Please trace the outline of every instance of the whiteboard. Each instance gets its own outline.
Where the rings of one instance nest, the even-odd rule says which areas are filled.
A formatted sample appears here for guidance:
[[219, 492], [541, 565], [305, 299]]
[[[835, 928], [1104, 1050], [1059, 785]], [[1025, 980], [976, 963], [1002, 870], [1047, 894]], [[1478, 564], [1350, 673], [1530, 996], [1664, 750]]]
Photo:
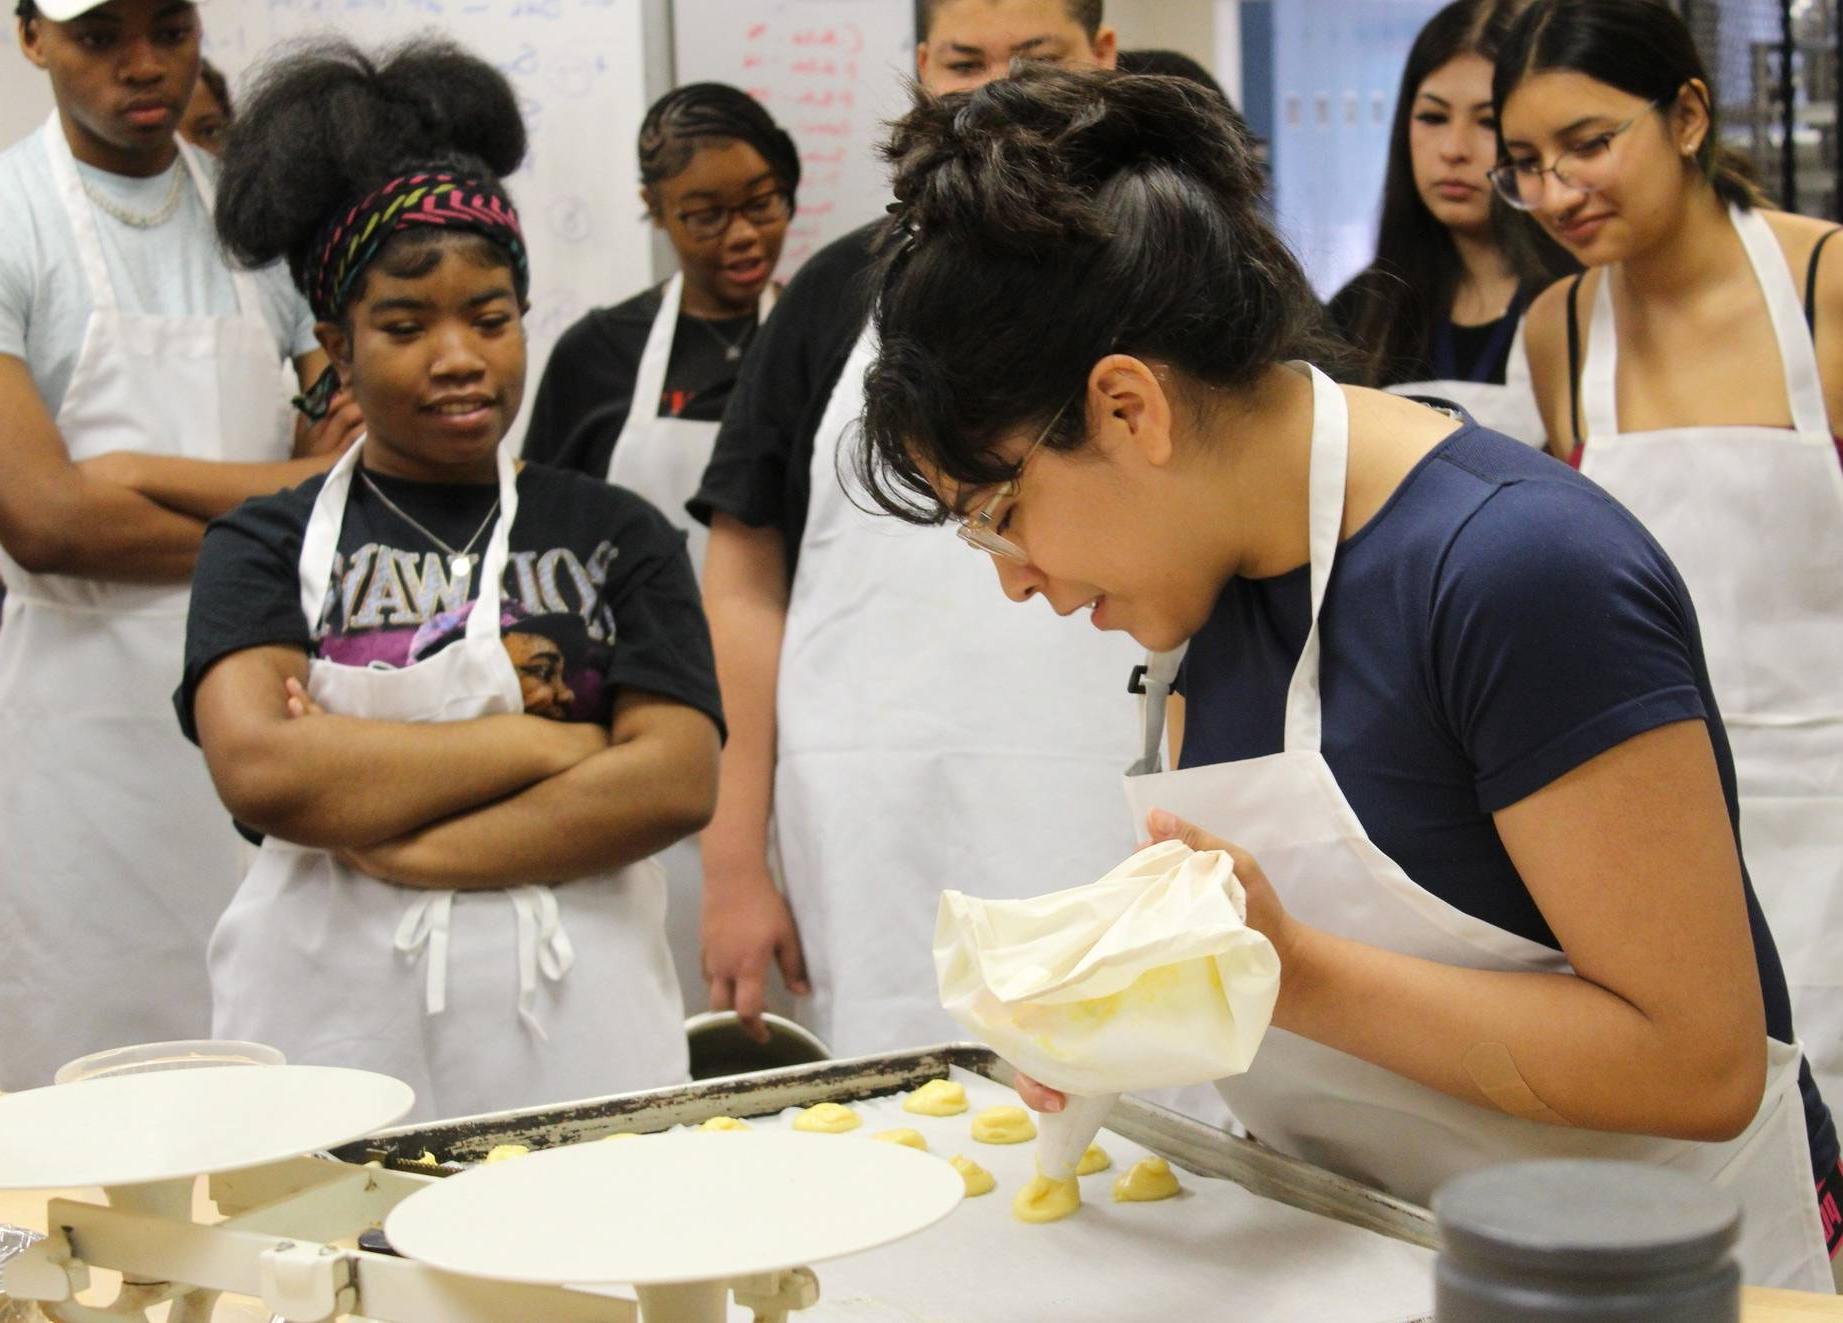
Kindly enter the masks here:
[[740, 86], [758, 98], [796, 141], [804, 162], [798, 213], [790, 227], [778, 275], [785, 280], [814, 250], [885, 213], [889, 201], [888, 172], [874, 150], [885, 134], [883, 123], [906, 112], [916, 60], [912, 0], [675, 0], [674, 13], [677, 82], [718, 81]]
[[[647, 102], [641, 0], [240, 0], [205, 9], [206, 53], [240, 89], [248, 72], [283, 41], [336, 31], [370, 51], [415, 34], [437, 32], [462, 44], [505, 73], [519, 96], [532, 146], [525, 165], [507, 182], [526, 233], [532, 266], [531, 311], [526, 324], [530, 345], [527, 402], [533, 397], [545, 363], [559, 335], [591, 308], [623, 300], [651, 284], [652, 244], [640, 200], [635, 139]], [[522, 416], [512, 440], [522, 437]]]

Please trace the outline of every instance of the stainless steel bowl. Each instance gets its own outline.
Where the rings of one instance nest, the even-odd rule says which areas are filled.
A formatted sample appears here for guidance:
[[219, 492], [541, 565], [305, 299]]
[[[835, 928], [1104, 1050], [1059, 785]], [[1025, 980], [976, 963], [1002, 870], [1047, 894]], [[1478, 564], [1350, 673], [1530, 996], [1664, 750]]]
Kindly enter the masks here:
[[767, 1012], [762, 1018], [770, 1034], [767, 1043], [758, 1042], [746, 1034], [735, 1011], [710, 1011], [690, 1017], [685, 1024], [690, 1053], [690, 1070], [693, 1080], [713, 1079], [830, 1060], [831, 1050], [809, 1030], [787, 1018]]

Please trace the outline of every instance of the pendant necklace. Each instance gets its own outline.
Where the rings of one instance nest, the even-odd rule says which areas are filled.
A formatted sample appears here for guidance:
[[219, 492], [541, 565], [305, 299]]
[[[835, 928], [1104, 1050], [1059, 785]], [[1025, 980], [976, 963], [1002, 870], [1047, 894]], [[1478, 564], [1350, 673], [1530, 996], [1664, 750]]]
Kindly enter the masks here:
[[496, 498], [484, 519], [463, 547], [457, 549], [429, 529], [397, 504], [361, 468], [359, 476], [366, 486], [389, 510], [448, 555], [452, 578], [468, 580], [476, 558], [472, 553], [475, 545], [491, 526], [500, 509], [500, 501]]
[[741, 361], [748, 345], [758, 325], [758, 317], [750, 317], [746, 326], [736, 339], [732, 340], [718, 331], [712, 321], [701, 318], [692, 317], [703, 328], [723, 347], [725, 361], [733, 364]]

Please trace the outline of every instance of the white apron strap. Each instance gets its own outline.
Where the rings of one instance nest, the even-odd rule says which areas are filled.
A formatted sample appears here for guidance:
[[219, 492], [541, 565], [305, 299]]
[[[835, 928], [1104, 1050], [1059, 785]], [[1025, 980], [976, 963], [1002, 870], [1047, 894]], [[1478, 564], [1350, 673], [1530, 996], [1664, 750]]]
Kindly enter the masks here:
[[405, 910], [394, 937], [393, 945], [396, 952], [413, 959], [419, 952], [425, 958], [425, 1011], [430, 1016], [445, 1012], [449, 938], [455, 893], [451, 890], [426, 892], [416, 897]]
[[622, 455], [625, 448], [637, 442], [640, 434], [656, 417], [663, 392], [681, 307], [684, 279], [682, 272], [677, 272], [667, 281], [663, 289], [661, 305], [652, 325], [638, 366], [628, 414], [611, 453], [605, 481], [614, 482], [616, 457]]
[[1586, 357], [1581, 369], [1580, 386], [1585, 442], [1618, 436], [1616, 392], [1617, 340], [1611, 289], [1611, 268], [1601, 268], [1591, 318]]
[[535, 1015], [535, 1001], [539, 975], [552, 982], [560, 982], [573, 965], [575, 958], [573, 947], [561, 921], [560, 909], [553, 890], [545, 886], [520, 886], [507, 891], [516, 916], [518, 975], [517, 1009], [519, 1017], [541, 1041], [548, 1041], [548, 1035]]
[[46, 122], [42, 134], [53, 180], [70, 224], [72, 237], [96, 313], [111, 313], [117, 310], [118, 302], [101, 245], [93, 211], [83, 190], [74, 159], [63, 131], [58, 113], [55, 109]]
[[[311, 635], [319, 633], [327, 607], [333, 566], [351, 486], [366, 439], [361, 435], [331, 469], [317, 497], [305, 531], [299, 563], [299, 590], [303, 616], [309, 623]], [[503, 576], [509, 560], [509, 533], [517, 515], [518, 501], [515, 463], [503, 442], [497, 449], [496, 462], [499, 486], [499, 514], [481, 564], [481, 590], [467, 625], [467, 637], [477, 637], [489, 630], [497, 631], [501, 607]]]
[[1755, 210], [1746, 210], [1731, 207], [1732, 222], [1744, 246], [1766, 300], [1781, 359], [1787, 395], [1794, 426], [1801, 435], [1820, 438], [1828, 444], [1832, 435], [1810, 329], [1805, 322], [1803, 306], [1786, 259], [1767, 221]]
[[[180, 137], [175, 138], [181, 160], [200, 198], [207, 217], [215, 216], [215, 191], [201, 153]], [[252, 273], [233, 263], [227, 263], [239, 312], [244, 319], [265, 325], [259, 289]]]
[[1315, 394], [1309, 480], [1310, 629], [1288, 691], [1284, 747], [1288, 752], [1319, 751], [1322, 731], [1319, 668], [1321, 645], [1320, 615], [1333, 565], [1343, 520], [1349, 439], [1348, 407], [1341, 389], [1317, 368], [1309, 368]]
[[1128, 767], [1126, 776], [1154, 775], [1162, 770], [1161, 747], [1165, 730], [1167, 706], [1183, 658], [1189, 646], [1187, 642], [1174, 650], [1163, 652], [1148, 652], [1142, 671], [1142, 701], [1143, 745], [1140, 758]]

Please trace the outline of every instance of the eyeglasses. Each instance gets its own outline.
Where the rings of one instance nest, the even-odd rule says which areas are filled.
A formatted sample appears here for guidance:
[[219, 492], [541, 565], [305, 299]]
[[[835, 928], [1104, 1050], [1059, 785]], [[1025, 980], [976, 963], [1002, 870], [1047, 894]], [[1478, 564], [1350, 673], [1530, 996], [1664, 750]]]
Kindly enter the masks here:
[[1049, 423], [1027, 449], [1018, 463], [1014, 476], [1006, 482], [972, 515], [958, 517], [957, 536], [965, 543], [993, 556], [1021, 563], [1027, 561], [1027, 552], [995, 529], [998, 505], [1017, 495], [1023, 469], [1035, 452], [1047, 440], [1079, 393], [1079, 389], [1054, 414]]
[[1653, 111], [1675, 100], [1674, 95], [1649, 105], [1626, 121], [1558, 154], [1553, 165], [1543, 168], [1537, 155], [1501, 163], [1488, 172], [1491, 183], [1506, 203], [1520, 211], [1534, 210], [1540, 205], [1545, 189], [1544, 176], [1552, 174], [1562, 186], [1585, 192], [1599, 192], [1614, 176], [1612, 142]]
[[778, 189], [756, 196], [735, 207], [713, 206], [677, 212], [677, 218], [693, 239], [710, 240], [721, 238], [729, 229], [734, 217], [740, 216], [756, 227], [769, 227], [785, 223], [792, 215], [791, 199], [785, 190]]

